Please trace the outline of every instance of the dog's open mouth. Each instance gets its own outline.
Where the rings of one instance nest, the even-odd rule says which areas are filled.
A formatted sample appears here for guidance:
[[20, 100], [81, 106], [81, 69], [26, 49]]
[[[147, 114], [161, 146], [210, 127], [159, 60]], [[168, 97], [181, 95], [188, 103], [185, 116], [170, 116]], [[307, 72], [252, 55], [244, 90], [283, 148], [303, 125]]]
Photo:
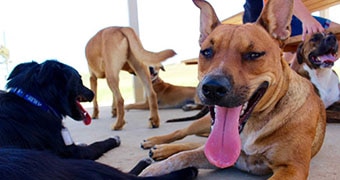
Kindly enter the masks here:
[[311, 53], [309, 58], [311, 62], [312, 63], [317, 66], [319, 66], [325, 68], [331, 68], [334, 64], [334, 63], [337, 59], [337, 51], [333, 48], [326, 53], [322, 55], [312, 55]]
[[84, 124], [87, 125], [89, 125], [91, 123], [92, 119], [88, 112], [86, 111], [80, 103], [79, 101], [76, 101], [76, 103], [80, 112], [81, 116], [82, 114]]
[[268, 82], [263, 82], [258, 88], [248, 101], [242, 105], [237, 107], [229, 108], [217, 106], [211, 108], [211, 112], [213, 120], [213, 125], [212, 130], [207, 141], [205, 145], [205, 154], [209, 161], [214, 165], [221, 168], [225, 168], [234, 165], [240, 154], [241, 150], [241, 144], [240, 135], [247, 121], [254, 109], [265, 93], [268, 87]]

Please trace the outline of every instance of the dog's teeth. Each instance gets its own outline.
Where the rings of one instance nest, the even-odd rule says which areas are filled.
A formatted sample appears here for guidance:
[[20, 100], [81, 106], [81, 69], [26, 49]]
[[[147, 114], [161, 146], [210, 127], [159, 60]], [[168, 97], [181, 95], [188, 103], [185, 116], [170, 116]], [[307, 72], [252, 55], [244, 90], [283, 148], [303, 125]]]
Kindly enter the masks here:
[[248, 102], [247, 102], [242, 106], [241, 115], [242, 116], [244, 114], [247, 108], [248, 104]]

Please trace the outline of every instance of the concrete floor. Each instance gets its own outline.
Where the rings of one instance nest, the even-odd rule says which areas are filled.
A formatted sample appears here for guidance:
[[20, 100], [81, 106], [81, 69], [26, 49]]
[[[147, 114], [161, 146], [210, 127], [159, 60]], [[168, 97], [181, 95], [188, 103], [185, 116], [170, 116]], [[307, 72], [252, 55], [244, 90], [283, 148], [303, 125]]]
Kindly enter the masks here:
[[[110, 129], [111, 125], [115, 122], [115, 118], [111, 118], [110, 107], [100, 107], [100, 119], [96, 120], [93, 120], [91, 125], [86, 126], [81, 122], [77, 122], [67, 118], [64, 125], [68, 127], [75, 142], [91, 143], [97, 141], [116, 135], [120, 136], [122, 142], [121, 146], [110, 151], [103, 156], [98, 161], [112, 166], [127, 172], [141, 159], [148, 157], [148, 151], [140, 148], [140, 144], [142, 140], [152, 136], [165, 134], [189, 125], [191, 122], [173, 123], [168, 124], [163, 122], [171, 118], [187, 116], [195, 114], [198, 111], [188, 112], [184, 112], [180, 109], [174, 109], [160, 110], [159, 112], [162, 123], [159, 129], [148, 129], [148, 121], [149, 111], [135, 110], [127, 112], [125, 116], [127, 123], [122, 131], [113, 131]], [[327, 127], [326, 137], [322, 149], [313, 159], [311, 163], [309, 179], [312, 180], [340, 180], [340, 124], [328, 124]], [[232, 180], [237, 179], [248, 179], [252, 180], [263, 179], [267, 179], [267, 177], [254, 176], [240, 171], [234, 168], [227, 168], [229, 169], [217, 170], [199, 170], [198, 180], [205, 180], [212, 179], [216, 180], [221, 179], [228, 179]], [[194, 136], [189, 136], [179, 142], [190, 142], [188, 141], [204, 142], [206, 138]], [[91, 115], [92, 112], [92, 108], [86, 108]]]

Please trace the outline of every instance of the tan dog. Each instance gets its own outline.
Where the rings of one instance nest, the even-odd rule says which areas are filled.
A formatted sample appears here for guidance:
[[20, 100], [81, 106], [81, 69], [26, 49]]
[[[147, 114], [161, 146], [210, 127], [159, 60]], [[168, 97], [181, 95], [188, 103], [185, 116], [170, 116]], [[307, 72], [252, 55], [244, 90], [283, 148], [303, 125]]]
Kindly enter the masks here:
[[261, 175], [273, 173], [270, 179], [307, 179], [311, 158], [320, 150], [324, 137], [326, 120], [324, 104], [315, 92], [311, 83], [293, 71], [282, 57], [281, 42], [290, 36], [289, 26], [292, 15], [293, 0], [279, 1], [269, 0], [257, 22], [240, 25], [222, 25], [210, 4], [202, 0], [194, 0], [195, 4], [201, 9], [200, 45], [201, 49], [198, 64], [198, 72], [199, 80], [198, 93], [202, 103], [216, 107], [212, 114], [212, 130], [205, 145], [200, 148], [176, 154], [163, 161], [152, 165], [144, 171], [142, 175], [160, 174], [191, 166], [202, 168], [212, 167], [211, 165], [221, 168], [232, 166], [250, 173]]
[[160, 62], [175, 55], [174, 50], [165, 50], [158, 53], [149, 52], [144, 49], [139, 39], [131, 27], [109, 27], [99, 31], [95, 36], [91, 38], [86, 46], [86, 57], [87, 59], [91, 77], [90, 78], [91, 90], [95, 92], [95, 97], [93, 101], [94, 109], [93, 114], [93, 118], [98, 118], [98, 112], [99, 114], [97, 99], [97, 78], [106, 78], [109, 86], [114, 95], [114, 101], [112, 105], [112, 115], [117, 117], [117, 122], [111, 129], [118, 130], [122, 129], [125, 123], [124, 116], [124, 100], [119, 89], [119, 73], [121, 69], [137, 75], [140, 79], [145, 89], [149, 104], [151, 113], [150, 122], [150, 126], [153, 128], [157, 128], [160, 124], [158, 112], [157, 97], [152, 87], [150, 76], [147, 65], [159, 65]]
[[[157, 95], [158, 105], [159, 108], [180, 108], [182, 107], [187, 109], [185, 110], [192, 110], [199, 109], [203, 106], [195, 102], [199, 102], [196, 91], [196, 87], [184, 86], [179, 86], [168, 83], [163, 81], [159, 76], [159, 70], [161, 69], [165, 71], [162, 66], [150, 66], [149, 68], [152, 82], [152, 86]], [[146, 101], [127, 105], [125, 107], [126, 110], [137, 109], [149, 109], [149, 104], [147, 98]]]
[[339, 79], [336, 73], [332, 69], [335, 61], [337, 60], [338, 42], [335, 35], [332, 33], [316, 33], [309, 36], [299, 45], [296, 58], [293, 62], [292, 67], [296, 72], [310, 80], [316, 88], [321, 98], [324, 103], [326, 108], [330, 106], [334, 103], [340, 100]]

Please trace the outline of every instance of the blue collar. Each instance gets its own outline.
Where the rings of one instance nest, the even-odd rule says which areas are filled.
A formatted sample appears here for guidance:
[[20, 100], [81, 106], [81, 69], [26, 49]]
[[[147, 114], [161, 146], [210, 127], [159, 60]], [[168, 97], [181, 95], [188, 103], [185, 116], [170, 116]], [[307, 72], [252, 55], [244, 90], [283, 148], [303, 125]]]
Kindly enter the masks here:
[[22, 89], [16, 88], [10, 88], [9, 91], [10, 92], [20, 97], [34, 105], [38, 107], [47, 112], [51, 112], [52, 114], [60, 119], [62, 119], [64, 118], [51, 107], [41, 101], [29, 94], [24, 92]]

